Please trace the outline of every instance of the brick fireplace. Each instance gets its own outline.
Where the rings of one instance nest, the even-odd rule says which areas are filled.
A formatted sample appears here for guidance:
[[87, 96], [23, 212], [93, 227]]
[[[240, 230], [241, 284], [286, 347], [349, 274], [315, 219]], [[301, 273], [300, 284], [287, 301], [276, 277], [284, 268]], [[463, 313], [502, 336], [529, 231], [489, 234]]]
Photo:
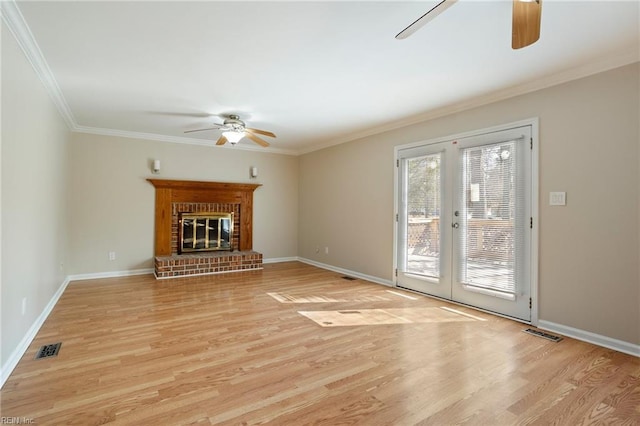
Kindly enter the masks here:
[[[155, 186], [155, 230], [154, 234], [155, 274], [158, 279], [172, 278], [185, 276], [210, 274], [262, 268], [262, 254], [252, 250], [253, 212], [253, 193], [260, 185], [252, 184], [153, 179], [147, 180]], [[205, 213], [232, 213], [234, 230], [230, 251], [222, 251], [187, 253], [180, 254], [179, 246], [180, 244], [179, 219], [181, 215]]]

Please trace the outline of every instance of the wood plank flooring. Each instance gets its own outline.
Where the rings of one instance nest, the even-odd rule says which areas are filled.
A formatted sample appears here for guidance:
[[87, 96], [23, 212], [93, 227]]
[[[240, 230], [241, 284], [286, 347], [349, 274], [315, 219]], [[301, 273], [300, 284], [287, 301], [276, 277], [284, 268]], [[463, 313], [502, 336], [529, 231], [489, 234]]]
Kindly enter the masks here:
[[[591, 424], [640, 425], [640, 359], [568, 338], [556, 343], [521, 332], [525, 325], [463, 307], [359, 280], [347, 282], [338, 274], [295, 262], [265, 265], [265, 270], [162, 281], [146, 276], [72, 282], [1, 391], [1, 416], [32, 420], [37, 425], [91, 425], [96, 424], [149, 425], [225, 424], [326, 425], [360, 424], [365, 425], [514, 425], [537, 424], [576, 425]], [[322, 326], [297, 311], [331, 313], [332, 318], [366, 311], [366, 321], [353, 325]], [[58, 357], [33, 360], [40, 345], [63, 342]], [[367, 310], [399, 316], [407, 320], [388, 324]], [[429, 322], [420, 320], [428, 313]]]

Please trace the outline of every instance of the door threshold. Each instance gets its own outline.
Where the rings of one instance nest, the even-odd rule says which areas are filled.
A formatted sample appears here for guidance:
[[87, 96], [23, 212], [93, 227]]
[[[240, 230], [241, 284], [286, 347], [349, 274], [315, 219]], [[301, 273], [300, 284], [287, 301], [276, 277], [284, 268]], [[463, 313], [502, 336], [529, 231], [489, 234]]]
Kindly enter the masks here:
[[460, 306], [466, 307], [482, 312], [489, 314], [518, 322], [529, 325], [535, 325], [530, 320], [526, 320], [519, 318], [510, 316], [497, 312], [488, 310], [475, 306], [459, 302], [441, 297], [422, 292], [409, 288], [401, 286], [396, 284], [395, 287], [404, 290], [427, 297], [443, 301]]

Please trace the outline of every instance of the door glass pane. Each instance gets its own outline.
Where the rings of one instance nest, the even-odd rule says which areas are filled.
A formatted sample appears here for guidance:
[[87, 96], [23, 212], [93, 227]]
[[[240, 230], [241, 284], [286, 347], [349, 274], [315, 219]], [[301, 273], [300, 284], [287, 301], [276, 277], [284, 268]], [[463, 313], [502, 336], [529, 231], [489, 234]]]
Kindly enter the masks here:
[[468, 285], [514, 294], [516, 290], [516, 226], [521, 226], [525, 218], [519, 218], [522, 209], [516, 210], [516, 200], [523, 195], [516, 171], [516, 140], [501, 143], [462, 149], [460, 190], [461, 208], [459, 215], [460, 231], [458, 235], [460, 239], [461, 254], [459, 276], [461, 282]]
[[193, 220], [189, 219], [185, 219], [182, 228], [183, 233], [182, 242], [184, 248], [194, 248], [194, 243]]
[[208, 239], [209, 243], [208, 248], [218, 248], [219, 229], [218, 228], [219, 223], [219, 219], [211, 219], [208, 221], [209, 225], [208, 230]]
[[194, 248], [199, 249], [206, 248], [206, 219], [202, 218], [203, 219], [194, 219], [194, 225], [195, 241]]
[[441, 153], [407, 159], [406, 168], [407, 234], [406, 272], [434, 277], [440, 277], [440, 223], [441, 201]]
[[220, 222], [221, 222], [221, 243], [220, 241], [221, 247], [228, 248], [229, 248], [231, 243], [230, 234], [230, 219], [223, 218]]

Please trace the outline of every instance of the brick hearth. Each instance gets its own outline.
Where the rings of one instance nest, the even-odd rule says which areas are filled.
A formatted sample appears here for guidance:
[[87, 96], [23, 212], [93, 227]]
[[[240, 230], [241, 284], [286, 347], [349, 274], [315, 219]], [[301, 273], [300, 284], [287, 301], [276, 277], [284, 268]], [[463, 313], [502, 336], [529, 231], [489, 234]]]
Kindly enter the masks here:
[[190, 275], [200, 275], [240, 271], [255, 269], [261, 269], [263, 264], [263, 259], [262, 254], [254, 251], [248, 251], [244, 252], [213, 252], [182, 255], [160, 256], [155, 257], [155, 270], [156, 278], [161, 279], [172, 278]]

